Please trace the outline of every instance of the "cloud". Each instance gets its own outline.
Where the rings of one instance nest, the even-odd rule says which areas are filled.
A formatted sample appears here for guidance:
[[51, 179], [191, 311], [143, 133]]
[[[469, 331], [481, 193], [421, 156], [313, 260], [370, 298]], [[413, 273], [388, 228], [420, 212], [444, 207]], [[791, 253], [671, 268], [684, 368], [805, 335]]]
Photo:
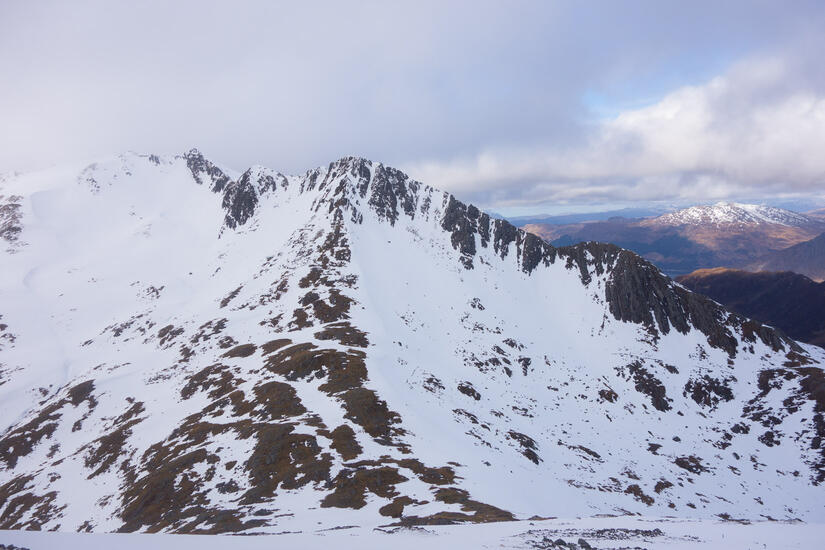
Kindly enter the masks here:
[[747, 60], [701, 85], [680, 87], [649, 106], [623, 111], [613, 117], [601, 121], [592, 128], [585, 142], [575, 147], [534, 147], [487, 150], [477, 155], [448, 160], [411, 163], [404, 168], [416, 177], [440, 187], [502, 205], [512, 205], [551, 201], [564, 203], [609, 201], [702, 200], [767, 195], [820, 194], [825, 188], [825, 93], [819, 88], [801, 86], [796, 78], [798, 66], [782, 58], [773, 57]]

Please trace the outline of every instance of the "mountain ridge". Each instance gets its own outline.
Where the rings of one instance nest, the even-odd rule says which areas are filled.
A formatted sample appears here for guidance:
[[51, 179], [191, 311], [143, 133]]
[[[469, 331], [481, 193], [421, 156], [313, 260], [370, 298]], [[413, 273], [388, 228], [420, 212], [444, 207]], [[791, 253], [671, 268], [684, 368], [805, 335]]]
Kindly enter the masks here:
[[[505, 220], [494, 218], [473, 205], [464, 203], [447, 193], [448, 201], [441, 227], [450, 232], [453, 246], [461, 252], [463, 265], [471, 270], [476, 249], [474, 235], [479, 234], [481, 246], [485, 247], [492, 240], [494, 251], [504, 256], [506, 246], [515, 241], [517, 253], [521, 255], [520, 267], [528, 274], [542, 262], [554, 261], [556, 253], [568, 254], [568, 266], [572, 260], [577, 262], [583, 282], [589, 280], [586, 265], [585, 251], [594, 257], [592, 264], [598, 273], [613, 261], [650, 271], [654, 266], [631, 251], [616, 246], [590, 242], [580, 246], [555, 248]], [[718, 334], [711, 338], [706, 311], [695, 312], [696, 302], [691, 300], [686, 308], [677, 300], [663, 304], [654, 301], [635, 304], [625, 298], [629, 296], [646, 296], [641, 287], [654, 288], [660, 300], [666, 293], [664, 279], [651, 277], [644, 281], [623, 281], [619, 288], [606, 287], [607, 300], [616, 319], [644, 324], [651, 330], [659, 330], [666, 334], [672, 326], [681, 332], [688, 331], [688, 319], [693, 315], [698, 328], [709, 337], [709, 343], [719, 346], [725, 337]], [[346, 156], [329, 163], [324, 179], [318, 185], [323, 189], [327, 180], [349, 170], [368, 181], [368, 185], [354, 185], [347, 190], [355, 190], [364, 198], [374, 177], [378, 178], [379, 191], [370, 195], [369, 204], [392, 224], [398, 219], [397, 203], [401, 203], [406, 214], [413, 217], [416, 210], [414, 195], [422, 184], [410, 179], [400, 171], [377, 163], [377, 174], [370, 174], [371, 161], [362, 157]], [[225, 189], [223, 207], [229, 210], [225, 223], [232, 229], [244, 224], [253, 214], [258, 194], [275, 188], [274, 178], [280, 179], [284, 188], [288, 183], [285, 175], [259, 175], [257, 188], [249, 184], [253, 171], [264, 172], [259, 166], [245, 171], [236, 183], [229, 181], [227, 176], [203, 157], [199, 151], [194, 149], [184, 156], [197, 181], [197, 172], [213, 172], [213, 190], [220, 192]], [[312, 189], [321, 173], [321, 168], [304, 172]], [[348, 199], [342, 197], [334, 205], [352, 205]], [[415, 191], [409, 195], [406, 185], [399, 185], [406, 179]], [[703, 303], [702, 307], [714, 308], [712, 304]], [[339, 186], [335, 194], [341, 194], [343, 187]], [[671, 285], [678, 294], [681, 288]], [[684, 299], [690, 294], [682, 294], [680, 298]], [[359, 215], [353, 211], [353, 220]]]
[[[560, 249], [388, 167], [349, 156], [296, 177], [254, 167], [233, 178], [199, 154], [186, 158], [121, 157], [75, 173], [49, 173], [4, 183], [2, 194], [15, 196], [17, 245], [0, 279], [5, 302], [0, 343], [0, 403], [7, 425], [0, 439], [0, 526], [7, 528], [69, 528], [95, 531], [262, 532], [335, 526], [495, 521], [551, 514], [650, 513], [819, 518], [817, 485], [824, 480], [822, 401], [816, 388], [824, 353], [739, 316], [673, 283], [648, 262], [615, 246], [591, 243]], [[779, 486], [793, 501], [777, 498]]]

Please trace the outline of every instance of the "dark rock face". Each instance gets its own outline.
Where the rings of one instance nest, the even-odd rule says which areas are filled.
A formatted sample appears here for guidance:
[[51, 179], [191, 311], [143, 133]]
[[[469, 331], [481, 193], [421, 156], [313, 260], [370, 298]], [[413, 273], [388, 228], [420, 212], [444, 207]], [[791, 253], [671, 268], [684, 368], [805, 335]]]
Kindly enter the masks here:
[[671, 399], [667, 397], [665, 388], [661, 381], [648, 371], [642, 363], [638, 360], [626, 366], [630, 377], [634, 382], [636, 390], [649, 397], [654, 408], [663, 412], [670, 410], [671, 407], [669, 403]]
[[288, 184], [286, 177], [281, 174], [272, 175], [249, 168], [237, 181], [228, 180], [223, 187], [223, 198], [222, 205], [226, 213], [224, 224], [232, 230], [247, 223], [254, 214], [259, 203], [260, 198], [263, 194], [274, 192], [279, 188], [285, 188]]
[[519, 235], [519, 231], [515, 226], [504, 220], [493, 220], [493, 247], [495, 252], [503, 258], [507, 255], [509, 246], [512, 242], [516, 241]]
[[222, 192], [225, 187], [230, 183], [231, 179], [216, 166], [202, 155], [196, 148], [183, 155], [183, 156], [192, 175], [196, 182], [203, 185], [205, 183], [210, 182], [212, 191], [218, 193]]
[[704, 375], [700, 378], [689, 380], [686, 384], [684, 390], [685, 395], [689, 395], [697, 404], [708, 407], [716, 407], [720, 401], [731, 401], [734, 396], [728, 384], [736, 379], [720, 379], [711, 377], [707, 375]]
[[259, 196], [269, 192], [273, 192], [279, 188], [286, 188], [288, 184], [287, 178], [283, 175], [279, 173], [274, 176], [264, 173], [259, 173], [258, 176], [256, 190]]
[[[410, 218], [415, 218], [418, 195], [421, 184], [408, 178], [405, 174], [395, 169], [378, 165], [375, 169], [371, 189], [371, 194], [368, 201], [380, 218], [386, 219], [394, 226], [399, 216], [398, 207]], [[363, 197], [366, 190], [362, 187], [359, 191]]]
[[707, 467], [703, 465], [701, 458], [694, 456], [683, 456], [675, 459], [674, 462], [677, 466], [695, 474], [700, 474], [709, 471]]
[[512, 430], [508, 432], [508, 438], [514, 440], [521, 448], [520, 452], [534, 464], [538, 465], [542, 460], [536, 451], [538, 450], [538, 446], [535, 440], [524, 434]]
[[251, 181], [251, 176], [250, 171], [246, 171], [237, 182], [231, 182], [226, 185], [223, 196], [222, 206], [227, 211], [224, 224], [231, 229], [235, 228], [246, 223], [253, 214], [258, 203], [258, 195]]
[[605, 292], [611, 311], [616, 318], [642, 324], [648, 327], [657, 327], [666, 335], [672, 327], [683, 333], [689, 331], [688, 315], [689, 315], [670, 282], [657, 271], [653, 269], [637, 256], [631, 254], [618, 252], [615, 256], [613, 267]]
[[[644, 325], [652, 335], [668, 334], [672, 327], [681, 333], [687, 333], [692, 326], [706, 335], [711, 346], [724, 350], [732, 357], [737, 353], [737, 342], [732, 329], [741, 329], [744, 334], [758, 337], [767, 345], [776, 351], [787, 348], [798, 349], [797, 344], [775, 329], [756, 324], [745, 326], [749, 321], [739, 315], [731, 315], [716, 303], [698, 294], [693, 293], [675, 284], [654, 266], [634, 253], [609, 244], [595, 243], [582, 243], [576, 246], [559, 248], [559, 255], [568, 256], [568, 264], [577, 263], [582, 271], [582, 279], [587, 284], [590, 278], [586, 271], [588, 265], [592, 266], [597, 274], [607, 270], [609, 275], [605, 290], [605, 295], [610, 311], [616, 319]], [[585, 258], [584, 251], [588, 252], [590, 259]]]
[[505, 220], [491, 219], [489, 215], [480, 211], [473, 205], [465, 205], [450, 194], [442, 221], [441, 228], [450, 233], [452, 246], [461, 252], [463, 264], [469, 269], [473, 268], [473, 258], [476, 254], [476, 234], [482, 247], [487, 248], [492, 239], [494, 253], [503, 258], [507, 256], [510, 244], [516, 242], [516, 253], [523, 271], [530, 274], [542, 261], [546, 266], [555, 261], [556, 249], [539, 238], [520, 230]]
[[458, 391], [467, 396], [477, 401], [481, 399], [480, 393], [475, 389], [471, 383], [467, 382], [461, 382], [457, 387]]
[[610, 310], [615, 318], [645, 325], [652, 330], [658, 329], [664, 334], [669, 333], [671, 327], [682, 333], [689, 332], [691, 322], [706, 334], [713, 337], [719, 345], [729, 351], [735, 350], [736, 342], [730, 332], [721, 328], [724, 318], [724, 312], [710, 301], [695, 300], [691, 294], [681, 290], [649, 263], [632, 253], [616, 248], [610, 249], [602, 247], [595, 250], [597, 254], [601, 253], [611, 266], [610, 275], [605, 291]]
[[555, 251], [539, 238], [532, 234], [528, 233], [520, 233], [519, 237], [523, 237], [522, 246], [522, 268], [525, 272], [530, 273], [542, 262], [551, 262], [555, 255]]
[[22, 224], [21, 203], [22, 197], [14, 196], [5, 197], [0, 194], [0, 240], [4, 240], [9, 244], [13, 245], [17, 242], [22, 231]]
[[[461, 252], [461, 254], [470, 259], [470, 266], [472, 266], [471, 259], [476, 254], [475, 239], [475, 235], [478, 229], [477, 223], [479, 219], [477, 215], [472, 219], [468, 214], [468, 207], [450, 195], [449, 201], [442, 222], [442, 228], [451, 233], [451, 240], [453, 247]], [[478, 210], [475, 210], [476, 215]]]

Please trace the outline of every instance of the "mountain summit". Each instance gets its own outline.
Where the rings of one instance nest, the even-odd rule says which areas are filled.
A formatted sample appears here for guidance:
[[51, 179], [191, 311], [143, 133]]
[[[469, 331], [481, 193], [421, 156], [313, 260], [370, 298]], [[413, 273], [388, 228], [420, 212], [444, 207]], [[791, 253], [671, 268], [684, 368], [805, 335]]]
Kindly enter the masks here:
[[745, 225], [774, 224], [792, 227], [802, 227], [816, 222], [817, 220], [796, 212], [768, 206], [730, 202], [721, 202], [708, 206], [695, 206], [662, 215], [649, 221], [653, 224], [678, 226], [680, 225]]
[[795, 342], [674, 283], [637, 255], [614, 246], [590, 242], [560, 249], [383, 164], [349, 156], [295, 177], [259, 167], [234, 175], [193, 151], [175, 158], [130, 154], [85, 166], [12, 177], [0, 183], [0, 232], [5, 244], [0, 275], [0, 528], [245, 533], [376, 525], [498, 521], [535, 516], [626, 514], [824, 520], [820, 484], [825, 480], [823, 350]]

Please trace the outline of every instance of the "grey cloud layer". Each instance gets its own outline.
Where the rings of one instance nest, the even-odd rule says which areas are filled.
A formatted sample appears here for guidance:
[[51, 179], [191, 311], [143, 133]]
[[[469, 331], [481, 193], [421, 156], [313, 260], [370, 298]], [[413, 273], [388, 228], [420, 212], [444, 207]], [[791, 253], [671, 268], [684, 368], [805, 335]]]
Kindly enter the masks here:
[[736, 65], [727, 73], [701, 85], [679, 88], [650, 106], [625, 111], [592, 127], [589, 138], [579, 146], [493, 150], [468, 158], [412, 164], [406, 168], [415, 176], [446, 188], [483, 197], [484, 191], [495, 192], [500, 204], [516, 204], [546, 201], [575, 202], [622, 200], [640, 201], [684, 199], [693, 201], [759, 195], [825, 194], [825, 91], [811, 86], [788, 86], [795, 79], [794, 66], [798, 59], [775, 58], [755, 59]]
[[[823, 70], [813, 53], [824, 50], [825, 7], [819, 2], [770, 3], [754, 2], [697, 2], [682, 6], [659, 2], [534, 2], [298, 3], [193, 1], [187, 2], [34, 2], [8, 0], [0, 5], [0, 171], [21, 170], [128, 150], [174, 154], [195, 145], [232, 167], [262, 164], [294, 173], [349, 153], [408, 167], [418, 178], [487, 202], [630, 200], [683, 195], [688, 187], [719, 195], [750, 188], [806, 191], [821, 183], [822, 168], [811, 151], [822, 144]], [[585, 98], [595, 95], [618, 107], [619, 115], [595, 121]], [[643, 109], [620, 108], [652, 97], [661, 98]]]

